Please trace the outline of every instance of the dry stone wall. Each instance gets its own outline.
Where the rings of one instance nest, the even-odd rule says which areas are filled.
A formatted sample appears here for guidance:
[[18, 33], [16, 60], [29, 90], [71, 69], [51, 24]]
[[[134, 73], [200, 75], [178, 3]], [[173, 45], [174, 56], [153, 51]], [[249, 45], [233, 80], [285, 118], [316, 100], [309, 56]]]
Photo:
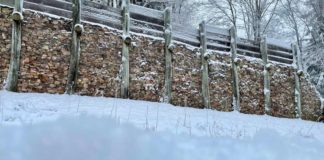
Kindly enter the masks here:
[[221, 54], [214, 52], [211, 57], [209, 64], [209, 81], [210, 95], [211, 107], [220, 111], [232, 111], [232, 83], [231, 62], [231, 58], [229, 54]]
[[272, 67], [270, 71], [270, 86], [271, 108], [271, 112], [273, 116], [282, 117], [286, 117], [291, 118], [296, 117], [295, 108], [295, 86], [294, 69], [291, 67], [284, 66], [278, 65], [272, 65]]
[[263, 66], [261, 60], [256, 59], [250, 60], [245, 59], [244, 57], [240, 57], [240, 60], [238, 68], [239, 79], [240, 99], [240, 111], [244, 113], [263, 114], [264, 114], [264, 83]]
[[133, 42], [130, 48], [129, 55], [130, 53], [130, 80], [129, 93], [131, 99], [151, 101], [159, 102], [162, 98], [164, 82], [164, 74], [165, 70], [164, 68], [165, 64], [164, 51], [163, 52], [164, 44], [161, 39], [153, 39], [141, 36], [132, 35]]
[[[25, 17], [22, 28], [22, 42], [21, 61], [18, 84], [18, 92], [29, 92], [64, 93], [67, 81], [70, 55], [71, 35], [71, 20], [55, 17], [51, 17], [35, 12], [27, 10], [23, 13]], [[76, 94], [94, 96], [119, 97], [120, 91], [120, 76], [121, 64], [123, 59], [121, 55], [122, 47], [121, 31], [106, 27], [87, 23], [83, 23], [85, 31], [81, 38], [81, 51], [79, 71], [76, 90]], [[153, 101], [161, 101], [163, 95], [164, 77], [165, 71], [164, 42], [163, 38], [154, 38], [149, 36], [131, 33], [132, 41], [129, 52], [130, 58], [130, 78], [129, 95], [131, 99]], [[174, 40], [175, 47], [172, 54], [172, 84], [171, 103], [175, 105], [203, 108], [201, 89], [201, 59], [199, 48], [189, 46]], [[261, 60], [239, 57], [238, 74], [239, 78], [241, 113], [264, 114], [263, 64]], [[209, 62], [209, 77], [210, 103], [212, 108], [221, 111], [232, 111], [232, 69], [230, 53], [221, 53], [214, 51], [209, 51], [211, 55]], [[294, 92], [295, 88], [294, 69], [290, 66], [273, 64], [270, 71], [271, 85], [271, 112], [273, 116], [295, 118]], [[2, 85], [6, 78], [10, 61], [11, 35], [11, 21], [9, 17], [13, 10], [0, 6], [0, 82]], [[320, 101], [315, 90], [304, 76], [301, 81], [303, 119], [315, 120], [320, 112]]]
[[77, 84], [76, 93], [82, 95], [95, 96], [118, 97], [119, 93], [119, 70], [121, 63], [121, 51], [122, 41], [120, 37], [121, 33], [109, 29], [97, 26], [83, 23], [85, 31], [81, 38], [81, 48], [79, 70], [78, 80]]
[[10, 61], [11, 39], [11, 34], [12, 24], [10, 19], [9, 18], [13, 10], [9, 8], [1, 7], [0, 8], [0, 89], [3, 89], [4, 84], [9, 67]]
[[21, 59], [20, 72], [18, 82], [18, 92], [31, 92], [64, 93], [67, 76], [68, 66], [70, 51], [70, 41], [71, 33], [69, 30], [69, 21], [50, 17], [30, 11], [25, 11], [24, 16], [25, 18], [22, 25], [22, 42]]
[[316, 92], [316, 88], [307, 80], [305, 76], [302, 76], [300, 82], [301, 80], [301, 85], [302, 103], [302, 119], [313, 120], [317, 120], [319, 114], [320, 115], [322, 111], [321, 107], [321, 103], [320, 99], [316, 98], [318, 97], [318, 94]]
[[184, 106], [190, 106], [198, 108], [203, 108], [202, 96], [201, 89], [201, 76], [200, 72], [201, 66], [200, 54], [197, 49], [189, 49], [184, 45], [177, 44], [174, 51], [173, 58], [173, 64], [172, 87], [172, 92], [171, 103], [175, 105]]

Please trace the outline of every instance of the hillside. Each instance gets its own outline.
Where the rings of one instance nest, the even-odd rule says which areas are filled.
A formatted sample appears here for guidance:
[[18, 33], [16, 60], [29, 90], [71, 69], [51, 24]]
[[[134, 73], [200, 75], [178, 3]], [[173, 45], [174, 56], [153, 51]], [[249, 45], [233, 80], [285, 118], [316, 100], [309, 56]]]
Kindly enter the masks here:
[[175, 107], [167, 104], [139, 101], [115, 99], [111, 98], [40, 94], [29, 94], [15, 93], [0, 91], [1, 118], [0, 133], [0, 159], [5, 160], [34, 159], [150, 159], [244, 159], [317, 159], [323, 157], [324, 137], [324, 124], [294, 119], [285, 119], [266, 116], [247, 115], [235, 112], [220, 112], [213, 110], [205, 110], [182, 107]]

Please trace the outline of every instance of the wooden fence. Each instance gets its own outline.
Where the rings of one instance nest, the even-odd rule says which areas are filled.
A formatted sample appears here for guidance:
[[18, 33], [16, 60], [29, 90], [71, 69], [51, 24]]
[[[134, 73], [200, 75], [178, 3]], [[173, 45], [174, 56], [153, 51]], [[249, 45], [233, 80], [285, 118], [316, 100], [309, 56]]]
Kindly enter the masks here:
[[[267, 43], [265, 37], [259, 45], [253, 41], [238, 37], [234, 29], [223, 29], [201, 23], [199, 29], [191, 28], [171, 23], [170, 17], [171, 12], [170, 7], [164, 11], [160, 11], [130, 4], [128, 0], [124, 0], [121, 8], [112, 8], [107, 6], [103, 9], [94, 8], [81, 4], [81, 0], [73, 0], [69, 2], [61, 0], [23, 0], [23, 8], [30, 9], [68, 18], [73, 19], [73, 38], [69, 77], [67, 88], [68, 93], [71, 93], [76, 80], [76, 75], [80, 50], [80, 41], [79, 37], [83, 29], [81, 21], [97, 23], [118, 29], [123, 30], [123, 48], [122, 53], [123, 57], [121, 77], [122, 77], [121, 92], [121, 97], [128, 98], [129, 70], [128, 47], [131, 41], [129, 34], [130, 31], [163, 38], [165, 39], [165, 47], [164, 51], [166, 62], [165, 70], [164, 95], [163, 100], [169, 103], [171, 94], [172, 64], [171, 54], [173, 49], [172, 40], [182, 42], [196, 47], [200, 47], [202, 67], [202, 90], [204, 106], [208, 109], [210, 106], [208, 80], [208, 49], [232, 53], [233, 89], [233, 106], [235, 110], [240, 110], [239, 103], [239, 98], [240, 100], [237, 70], [237, 57], [238, 55], [263, 59], [264, 65], [264, 79], [265, 101], [266, 111], [269, 111], [270, 92], [269, 85], [270, 83], [268, 70], [269, 70], [268, 60], [270, 61], [282, 63], [289, 65], [295, 64], [301, 66], [297, 61], [301, 58], [295, 58], [299, 56], [295, 46], [289, 48]], [[300, 100], [300, 91], [299, 76], [303, 75], [299, 66], [296, 70], [296, 112], [299, 118], [301, 113]], [[0, 4], [17, 8], [13, 0], [0, 0]], [[15, 70], [8, 74], [16, 77], [18, 73]], [[14, 54], [19, 55], [19, 51], [16, 50]], [[22, 2], [22, 0], [16, 0], [16, 2]], [[14, 45], [20, 42], [13, 42]], [[11, 87], [15, 85], [13, 81]], [[14, 63], [18, 64], [18, 62], [10, 62]]]
[[[160, 37], [164, 37], [164, 12], [130, 4], [130, 14], [131, 20], [130, 31], [138, 33], [142, 33]], [[122, 9], [105, 6], [104, 9], [99, 9], [83, 5], [81, 13], [81, 20], [106, 25], [118, 29], [122, 29]], [[63, 17], [72, 18], [72, 3], [67, 1], [59, 0], [24, 0], [24, 8], [48, 13]], [[221, 51], [230, 52], [231, 48], [230, 35], [229, 29], [223, 29], [208, 25], [206, 26], [207, 49], [211, 49]], [[189, 44], [196, 47], [200, 47], [200, 34], [198, 29], [188, 27], [177, 24], [172, 24], [172, 38], [174, 40]], [[272, 44], [268, 44], [269, 60], [286, 64], [293, 64], [293, 58], [292, 49]], [[237, 54], [257, 58], [261, 58], [260, 45], [251, 40], [237, 37]], [[10, 0], [1, 0], [0, 2], [5, 5], [12, 6], [14, 5], [14, 1]]]

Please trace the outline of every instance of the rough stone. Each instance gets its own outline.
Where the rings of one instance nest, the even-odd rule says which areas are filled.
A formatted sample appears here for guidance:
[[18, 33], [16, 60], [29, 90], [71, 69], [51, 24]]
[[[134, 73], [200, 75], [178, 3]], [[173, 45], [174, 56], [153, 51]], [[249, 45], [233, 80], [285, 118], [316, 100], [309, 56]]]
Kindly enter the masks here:
[[4, 7], [0, 7], [0, 52], [0, 89], [3, 89], [4, 83], [6, 79], [9, 68], [10, 63], [11, 43], [11, 38], [12, 22], [9, 18], [13, 10], [9, 8]]
[[295, 86], [294, 69], [291, 67], [280, 65], [272, 65], [272, 67], [270, 71], [270, 86], [271, 108], [271, 112], [273, 116], [279, 117], [283, 117], [292, 118], [296, 117], [295, 112], [295, 101], [294, 103], [295, 95]]
[[133, 42], [130, 48], [130, 53], [129, 51], [130, 59], [130, 83], [129, 90], [130, 98], [138, 100], [154, 101], [158, 102], [161, 100], [163, 93], [164, 80], [165, 68], [164, 70], [165, 62], [164, 49], [164, 44], [162, 40], [147, 38], [147, 37], [132, 35], [132, 40]]
[[305, 78], [307, 77], [302, 76], [301, 79], [301, 87], [302, 105], [302, 119], [311, 120], [316, 121], [322, 111], [320, 107], [321, 105], [321, 101], [318, 96], [316, 92], [316, 88]]
[[220, 54], [216, 52], [214, 52], [211, 57], [210, 59], [209, 66], [209, 85], [210, 95], [211, 107], [219, 111], [231, 111], [233, 110], [232, 103], [232, 83], [231, 62], [231, 58], [229, 54]]
[[120, 85], [118, 76], [121, 62], [121, 53], [122, 41], [120, 37], [120, 33], [101, 27], [93, 25], [87, 24], [83, 24], [85, 30], [81, 37], [81, 47], [80, 60], [78, 80], [76, 90], [80, 95], [96, 96], [117, 97], [119, 96], [119, 91]]
[[64, 93], [66, 84], [69, 60], [69, 56], [63, 53], [70, 51], [70, 39], [71, 33], [66, 30], [69, 26], [69, 21], [61, 19], [50, 18], [47, 16], [30, 11], [25, 11], [24, 14], [25, 19], [24, 20], [22, 30], [22, 45], [21, 58], [20, 73], [18, 81], [18, 90], [19, 92]]
[[171, 103], [175, 105], [184, 106], [189, 106], [199, 108], [203, 108], [203, 105], [201, 89], [201, 71], [200, 73], [201, 65], [201, 61], [199, 53], [198, 55], [198, 50], [194, 51], [188, 49], [185, 45], [175, 44], [176, 48], [174, 49], [173, 58], [173, 66], [172, 89], [172, 94]]
[[264, 106], [265, 102], [264, 101], [264, 86], [263, 67], [262, 62], [263, 61], [254, 59], [253, 61], [245, 59], [245, 58], [240, 56], [239, 61], [238, 69], [239, 79], [240, 101], [240, 111], [243, 113], [256, 114], [260, 114], [258, 115], [264, 114], [265, 109]]

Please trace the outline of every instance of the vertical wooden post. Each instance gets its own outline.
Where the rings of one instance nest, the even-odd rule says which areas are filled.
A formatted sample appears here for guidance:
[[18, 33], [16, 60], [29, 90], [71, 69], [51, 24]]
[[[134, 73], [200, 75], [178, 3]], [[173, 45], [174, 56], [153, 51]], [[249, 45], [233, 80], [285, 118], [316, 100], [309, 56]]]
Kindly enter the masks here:
[[263, 62], [264, 69], [263, 73], [264, 77], [264, 94], [265, 102], [264, 100], [265, 110], [265, 114], [269, 115], [271, 114], [271, 110], [270, 93], [270, 80], [269, 71], [271, 66], [268, 62], [268, 50], [266, 37], [262, 36], [261, 38], [260, 45], [260, 50]]
[[210, 108], [210, 98], [209, 89], [208, 64], [208, 60], [210, 56], [207, 52], [207, 47], [206, 28], [206, 24], [204, 20], [203, 22], [201, 22], [199, 26], [200, 36], [201, 61], [202, 67], [201, 66], [202, 78], [202, 92], [204, 107], [206, 108]]
[[293, 65], [295, 70], [294, 74], [295, 80], [295, 110], [296, 118], [301, 118], [302, 114], [301, 107], [301, 92], [300, 79], [303, 74], [302, 67], [301, 68], [302, 64], [301, 57], [300, 53], [299, 48], [296, 44], [292, 44], [293, 57], [294, 63]]
[[122, 37], [123, 41], [122, 54], [122, 59], [121, 78], [121, 97], [124, 98], [128, 98], [129, 96], [129, 47], [131, 43], [131, 38], [129, 34], [130, 28], [130, 18], [129, 7], [130, 1], [128, 0], [123, 0], [122, 3], [122, 23], [123, 33]]
[[72, 8], [72, 16], [73, 20], [72, 27], [72, 42], [71, 47], [70, 64], [69, 68], [68, 79], [66, 89], [66, 93], [71, 94], [75, 91], [75, 89], [77, 81], [78, 72], [80, 55], [80, 38], [83, 31], [83, 26], [81, 23], [81, 0], [73, 0], [72, 3], [73, 3]]
[[237, 50], [237, 38], [236, 29], [234, 26], [230, 29], [231, 41], [231, 53], [232, 67], [232, 71], [233, 85], [232, 83], [233, 89], [233, 110], [238, 111], [240, 111], [240, 100], [239, 85], [239, 81], [237, 65], [238, 65]]
[[12, 27], [12, 36], [11, 45], [12, 43], [11, 50], [11, 57], [9, 69], [6, 82], [5, 89], [9, 91], [17, 91], [18, 78], [20, 65], [21, 49], [21, 37], [22, 23], [23, 17], [22, 13], [23, 5], [23, 0], [15, 0], [14, 11], [12, 14], [12, 20], [13, 18]]
[[169, 7], [165, 9], [164, 14], [164, 36], [165, 42], [164, 46], [165, 64], [165, 76], [163, 101], [166, 103], [170, 103], [171, 98], [171, 94], [172, 76], [172, 54], [173, 46], [171, 42], [172, 40], [172, 36], [171, 17], [171, 8]]

